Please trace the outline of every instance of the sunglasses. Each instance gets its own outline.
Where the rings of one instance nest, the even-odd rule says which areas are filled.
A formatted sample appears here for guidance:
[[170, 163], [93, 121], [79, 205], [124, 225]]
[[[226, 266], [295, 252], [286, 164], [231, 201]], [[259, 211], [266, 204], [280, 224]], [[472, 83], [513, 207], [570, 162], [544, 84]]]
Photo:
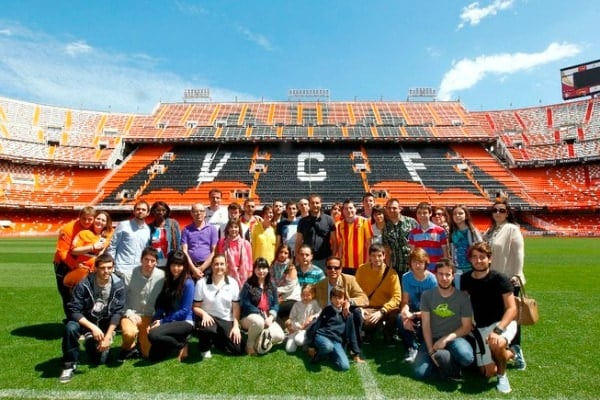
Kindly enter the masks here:
[[505, 208], [493, 208], [493, 209], [492, 213], [496, 213], [505, 214], [507, 213], [507, 209]]
[[327, 265], [326, 268], [328, 270], [340, 270], [343, 268], [340, 266], [333, 266]]

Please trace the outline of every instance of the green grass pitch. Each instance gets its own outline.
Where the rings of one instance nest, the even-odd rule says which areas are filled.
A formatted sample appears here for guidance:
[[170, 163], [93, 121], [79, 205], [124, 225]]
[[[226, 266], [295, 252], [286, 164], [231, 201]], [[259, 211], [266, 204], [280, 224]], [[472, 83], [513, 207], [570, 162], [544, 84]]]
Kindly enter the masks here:
[[[488, 381], [474, 373], [468, 374], [464, 383], [456, 384], [437, 382], [427, 383], [415, 381], [408, 365], [402, 362], [404, 350], [401, 344], [388, 348], [379, 342], [364, 346], [365, 365], [353, 365], [348, 373], [335, 372], [328, 364], [314, 366], [304, 354], [287, 355], [282, 346], [263, 357], [231, 357], [215, 353], [212, 359], [201, 361], [196, 345], [196, 338], [192, 340], [189, 359], [182, 364], [173, 359], [153, 364], [141, 360], [127, 361], [122, 367], [112, 363], [98, 367], [89, 366], [82, 355], [83, 364], [69, 384], [59, 384], [62, 327], [60, 300], [56, 290], [51, 262], [55, 239], [0, 239], [0, 313], [2, 322], [0, 332], [0, 398], [15, 398], [172, 399], [204, 398], [215, 399], [248, 398], [262, 399], [289, 398], [303, 399], [314, 398], [419, 398], [438, 399], [463, 397], [482, 398], [505, 398], [496, 392], [494, 380]], [[600, 298], [600, 248], [598, 238], [527, 238], [526, 243], [526, 262], [527, 292], [538, 300], [542, 318], [537, 325], [523, 328], [523, 347], [528, 366], [526, 371], [508, 370], [513, 392], [508, 396], [520, 398], [594, 399], [600, 395], [600, 371], [598, 338], [600, 326], [596, 315]], [[121, 338], [117, 336], [111, 355], [116, 356]]]

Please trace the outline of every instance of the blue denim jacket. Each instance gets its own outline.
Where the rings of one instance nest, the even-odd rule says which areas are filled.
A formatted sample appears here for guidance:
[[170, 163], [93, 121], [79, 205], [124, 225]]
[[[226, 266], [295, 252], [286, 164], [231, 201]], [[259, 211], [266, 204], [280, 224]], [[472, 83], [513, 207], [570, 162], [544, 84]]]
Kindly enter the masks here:
[[[263, 290], [259, 287], [255, 287], [246, 282], [244, 284], [240, 293], [241, 319], [251, 314], [261, 314], [261, 310], [258, 308], [258, 304], [262, 295]], [[279, 307], [277, 290], [273, 285], [269, 285], [267, 291], [269, 306], [269, 314], [276, 318]]]

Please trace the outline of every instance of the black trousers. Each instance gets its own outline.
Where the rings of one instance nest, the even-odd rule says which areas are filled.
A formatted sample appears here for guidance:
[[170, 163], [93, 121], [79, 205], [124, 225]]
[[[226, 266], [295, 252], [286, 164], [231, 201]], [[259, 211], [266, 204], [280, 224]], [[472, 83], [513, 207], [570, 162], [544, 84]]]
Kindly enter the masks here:
[[204, 352], [210, 350], [213, 345], [221, 350], [234, 355], [242, 355], [242, 346], [241, 342], [236, 344], [230, 339], [229, 335], [233, 325], [233, 321], [228, 321], [213, 317], [215, 324], [210, 326], [204, 327], [201, 324], [201, 319], [196, 320], [196, 330], [199, 341], [199, 351]]
[[61, 296], [63, 311], [66, 319], [70, 318], [69, 317], [67, 308], [67, 304], [70, 300], [71, 296], [71, 289], [63, 284], [64, 276], [70, 271], [66, 264], [62, 263], [54, 263], [54, 269], [55, 275], [57, 288], [60, 296]]
[[193, 332], [193, 325], [186, 321], [174, 321], [159, 325], [158, 327], [151, 329], [148, 335], [148, 338], [151, 344], [149, 356], [150, 360], [161, 360], [166, 358], [176, 350], [177, 352], [184, 347], [187, 343], [188, 336]]

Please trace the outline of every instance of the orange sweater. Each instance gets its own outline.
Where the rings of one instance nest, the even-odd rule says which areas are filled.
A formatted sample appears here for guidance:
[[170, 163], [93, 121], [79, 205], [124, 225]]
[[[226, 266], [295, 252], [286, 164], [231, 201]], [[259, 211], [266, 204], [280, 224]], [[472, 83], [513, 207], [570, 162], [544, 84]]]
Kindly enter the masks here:
[[78, 264], [77, 260], [70, 254], [70, 250], [72, 249], [73, 239], [83, 228], [78, 218], [67, 223], [60, 228], [54, 258], [54, 264], [64, 263], [71, 269], [77, 268]]
[[385, 268], [378, 271], [372, 268], [369, 262], [361, 265], [356, 273], [356, 280], [365, 293], [370, 296], [369, 303], [369, 307], [374, 308], [383, 308], [388, 312], [399, 307], [401, 299], [401, 289], [398, 274], [392, 269], [389, 270], [382, 282], [381, 281]]

